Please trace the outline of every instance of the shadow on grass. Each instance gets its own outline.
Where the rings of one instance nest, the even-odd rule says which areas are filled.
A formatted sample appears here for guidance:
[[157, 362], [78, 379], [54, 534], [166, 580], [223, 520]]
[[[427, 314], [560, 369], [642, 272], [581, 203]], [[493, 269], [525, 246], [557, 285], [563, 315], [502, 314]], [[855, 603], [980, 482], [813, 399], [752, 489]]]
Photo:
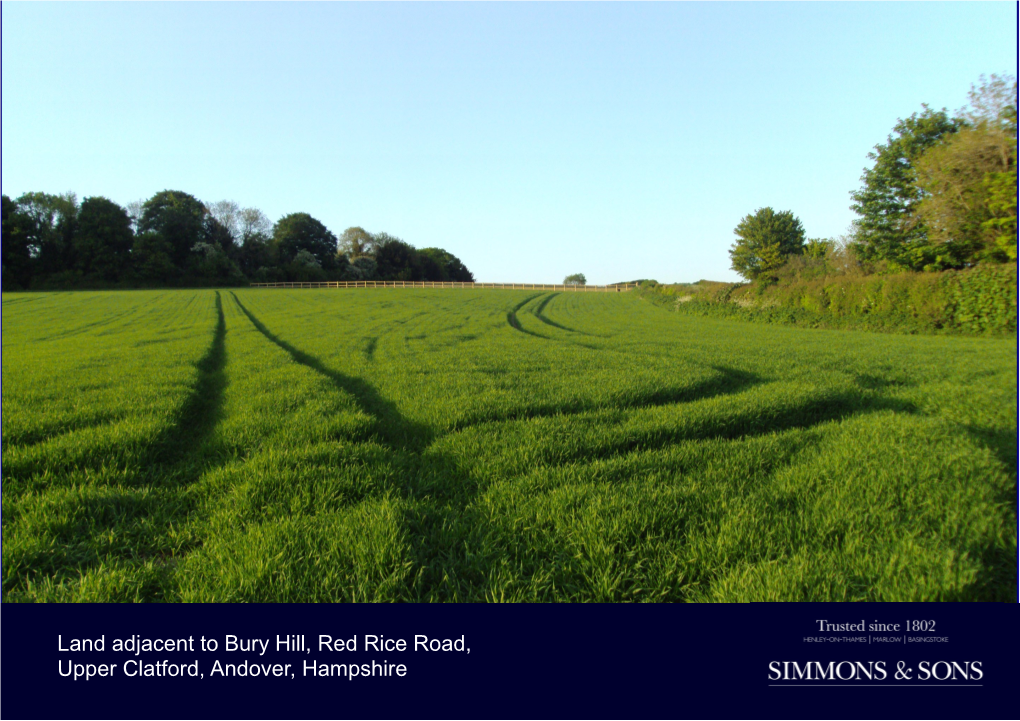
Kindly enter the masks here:
[[469, 415], [453, 425], [451, 431], [461, 431], [476, 425], [494, 422], [572, 415], [601, 410], [627, 410], [658, 407], [673, 404], [688, 403], [721, 395], [737, 393], [762, 382], [761, 378], [752, 373], [720, 366], [712, 366], [720, 375], [697, 384], [671, 388], [660, 388], [650, 392], [630, 394], [613, 403], [596, 403], [580, 400], [564, 403], [532, 406], [496, 413]]
[[550, 294], [539, 303], [535, 309], [533, 314], [537, 319], [546, 324], [564, 331], [585, 336], [604, 338], [611, 337], [608, 335], [604, 335], [594, 334], [568, 327], [550, 319], [544, 315], [544, 311], [547, 305], [556, 297], [561, 294], [557, 292]]
[[[1014, 603], [1016, 599], [1017, 579], [1017, 551], [1015, 546], [1004, 543], [1000, 545], [990, 544], [971, 554], [978, 558], [983, 569], [972, 584], [945, 600], [951, 601], [985, 601]], [[963, 425], [966, 432], [978, 443], [992, 452], [1001, 463], [1010, 482], [996, 489], [994, 503], [1000, 507], [1016, 509], [1017, 492], [1017, 437], [1015, 429], [992, 428], [974, 425]], [[1013, 521], [1014, 533], [1016, 520], [1014, 514]]]
[[553, 340], [548, 337], [523, 328], [516, 314], [522, 308], [534, 299], [543, 295], [543, 293], [537, 293], [528, 296], [513, 307], [507, 314], [507, 322], [510, 327], [522, 333], [546, 340]]
[[[150, 444], [139, 460], [137, 470], [125, 477], [124, 489], [104, 489], [73, 504], [85, 511], [44, 534], [53, 542], [43, 558], [31, 553], [16, 563], [31, 569], [31, 574], [47, 573], [57, 582], [81, 578], [91, 570], [109, 562], [157, 557], [170, 560], [176, 552], [188, 550], [180, 547], [168, 548], [166, 533], [174, 527], [183, 525], [194, 511], [195, 502], [185, 491], [212, 467], [224, 462], [208, 441], [222, 417], [226, 384], [226, 325], [220, 293], [216, 291], [217, 322], [210, 347], [196, 365], [198, 376], [194, 386], [169, 427]], [[150, 588], [155, 600], [163, 600], [169, 589], [173, 563], [167, 562], [165, 574]], [[4, 578], [5, 601], [20, 590], [20, 580], [30, 580], [27, 576]], [[167, 490], [172, 493], [171, 512], [167, 511]], [[157, 493], [135, 490], [147, 488], [162, 489]]]
[[866, 399], [850, 394], [840, 394], [811, 400], [795, 406], [777, 409], [752, 409], [722, 418], [710, 418], [672, 428], [663, 428], [630, 437], [595, 448], [584, 449], [563, 460], [602, 459], [637, 451], [657, 450], [686, 441], [731, 440], [761, 436], [793, 429], [806, 430], [821, 424], [862, 414], [887, 410], [904, 413], [916, 413], [917, 409], [911, 404], [883, 398]]
[[379, 337], [371, 337], [367, 339], [363, 354], [366, 360], [370, 362], [374, 361], [374, 355], [379, 341]]
[[975, 425], [965, 425], [964, 428], [971, 437], [981, 445], [991, 451], [1003, 465], [1006, 472], [1010, 474], [1015, 484], [1017, 477], [1018, 453], [1018, 442], [1016, 429], [1007, 429], [986, 427]]
[[[210, 449], [204, 447], [215, 427], [223, 417], [223, 406], [227, 381], [225, 371], [227, 357], [225, 343], [227, 330], [220, 292], [216, 291], [216, 308], [218, 319], [212, 343], [206, 353], [197, 363], [198, 377], [196, 384], [171, 427], [153, 446], [145, 463], [164, 466], [160, 471], [167, 472], [166, 466], [181, 465], [188, 471], [195, 465], [193, 457], [197, 454], [207, 454]], [[185, 476], [193, 476], [194, 472], [187, 472]]]
[[242, 304], [235, 294], [231, 292], [235, 303], [262, 335], [288, 353], [297, 362], [311, 369], [330, 380], [338, 388], [354, 397], [360, 408], [375, 419], [375, 432], [383, 443], [392, 449], [418, 451], [428, 446], [432, 439], [431, 430], [426, 426], [411, 421], [403, 416], [392, 402], [385, 399], [373, 386], [362, 379], [345, 375], [329, 368], [316, 358], [296, 348], [273, 333], [253, 314]]

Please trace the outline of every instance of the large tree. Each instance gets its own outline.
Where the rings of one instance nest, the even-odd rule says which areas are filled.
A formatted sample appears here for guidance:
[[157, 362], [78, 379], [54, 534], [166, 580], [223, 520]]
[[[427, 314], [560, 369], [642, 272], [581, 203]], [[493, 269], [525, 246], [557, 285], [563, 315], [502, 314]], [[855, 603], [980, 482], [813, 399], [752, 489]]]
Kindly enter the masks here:
[[950, 118], [945, 110], [935, 111], [924, 105], [924, 110], [898, 122], [884, 144], [878, 144], [868, 156], [875, 163], [862, 174], [863, 188], [850, 194], [854, 201], [851, 207], [860, 217], [856, 222], [856, 240], [860, 256], [869, 261], [886, 261], [898, 267], [920, 269], [932, 264], [939, 252], [929, 243], [926, 226], [913, 217], [924, 192], [917, 184], [916, 161], [930, 148], [937, 144], [948, 134], [956, 132], [963, 124], [963, 120]]
[[83, 199], [78, 215], [78, 226], [75, 238], [76, 267], [86, 276], [95, 276], [111, 282], [119, 279], [130, 263], [132, 246], [134, 241], [130, 217], [124, 208], [104, 197], [96, 196]]
[[12, 283], [18, 286], [27, 287], [31, 280], [34, 260], [32, 242], [33, 222], [9, 196], [2, 195], [2, 227], [0, 227], [0, 239], [2, 249], [3, 284], [7, 285]]
[[1006, 261], [1017, 257], [1016, 219], [1017, 127], [1016, 80], [994, 76], [980, 87], [971, 89], [971, 108], [960, 111], [968, 124], [926, 151], [917, 162], [918, 186], [925, 192], [914, 217], [927, 228], [928, 240], [938, 254], [932, 268], [959, 267], [981, 261]]
[[376, 275], [383, 280], [406, 280], [415, 281], [424, 279], [424, 271], [421, 260], [416, 249], [409, 244], [397, 238], [384, 233], [380, 233], [374, 236], [376, 243], [374, 256], [377, 264]]
[[134, 277], [154, 285], [161, 285], [173, 280], [179, 272], [172, 259], [172, 248], [170, 244], [160, 233], [149, 231], [136, 234], [132, 248], [131, 259], [131, 272]]
[[341, 235], [339, 241], [339, 252], [347, 256], [352, 259], [364, 255], [370, 255], [373, 253], [376, 243], [374, 236], [362, 228], [355, 226], [346, 229]]
[[790, 211], [775, 212], [771, 207], [765, 207], [743, 218], [733, 232], [738, 237], [729, 252], [733, 269], [746, 279], [753, 280], [767, 276], [782, 265], [788, 256], [803, 253], [805, 232], [799, 219]]
[[166, 190], [156, 194], [144, 204], [141, 218], [138, 224], [139, 233], [157, 233], [166, 241], [171, 260], [179, 269], [184, 267], [195, 244], [205, 241], [205, 220], [207, 213], [205, 206], [194, 197], [181, 191]]
[[443, 249], [434, 247], [418, 249], [423, 264], [425, 279], [429, 280], [467, 282], [474, 282], [474, 276], [466, 267], [460, 259]]
[[299, 251], [306, 250], [317, 260], [323, 270], [333, 270], [336, 264], [337, 238], [322, 223], [306, 213], [292, 213], [282, 218], [275, 224], [273, 232], [273, 242], [279, 254], [280, 265], [287, 265], [293, 262]]
[[74, 263], [73, 237], [76, 231], [78, 208], [76, 196], [72, 191], [58, 196], [42, 192], [29, 192], [17, 198], [16, 205], [21, 215], [22, 227], [32, 260], [32, 274], [47, 275], [70, 269]]
[[[1008, 244], [997, 242], [1002, 233], [991, 220], [1012, 217], [1015, 229], [1015, 195], [1012, 208], [994, 205], [1002, 179], [1016, 176], [1016, 137], [987, 126], [961, 129], [946, 142], [930, 149], [918, 162], [918, 186], [926, 192], [915, 212], [915, 222], [924, 224], [929, 244], [936, 254], [931, 268], [960, 267], [981, 260], [1006, 260], [1017, 255], [1015, 234]], [[1008, 192], [1015, 186], [1015, 181], [1006, 187]]]

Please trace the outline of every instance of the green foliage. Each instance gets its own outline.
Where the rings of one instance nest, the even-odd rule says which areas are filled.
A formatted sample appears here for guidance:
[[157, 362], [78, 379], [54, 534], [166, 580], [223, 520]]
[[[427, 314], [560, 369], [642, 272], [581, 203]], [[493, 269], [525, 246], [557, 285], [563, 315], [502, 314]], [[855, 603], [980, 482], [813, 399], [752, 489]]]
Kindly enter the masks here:
[[[1016, 587], [1016, 351], [1014, 339], [875, 335], [752, 325], [667, 312], [647, 300], [675, 303], [681, 295], [462, 290], [242, 290], [3, 295], [3, 601], [917, 601], [1013, 601]], [[677, 292], [738, 293], [732, 284], [697, 283]]]
[[1016, 261], [1018, 236], [1017, 211], [1018, 186], [1017, 181], [1017, 170], [1015, 164], [1011, 172], [988, 173], [982, 180], [986, 194], [989, 213], [990, 217], [982, 222], [982, 230], [992, 235], [995, 247], [1002, 256], [1011, 261]]
[[948, 267], [962, 267], [976, 261], [1004, 262], [1010, 259], [1008, 250], [1000, 247], [998, 225], [1008, 227], [1010, 212], [1015, 219], [1015, 192], [1012, 205], [1003, 202], [1002, 193], [1015, 186], [1017, 138], [986, 123], [973, 127], [963, 128], [941, 143], [929, 149], [917, 162], [918, 186], [926, 193], [915, 211], [915, 220], [926, 227], [929, 242], [937, 253], [932, 269]]
[[234, 240], [234, 236], [231, 230], [214, 216], [210, 214], [204, 218], [202, 231], [201, 242], [214, 246], [220, 249], [226, 257], [233, 259], [236, 256], [239, 249]]
[[473, 282], [474, 277], [459, 258], [440, 248], [418, 249], [385, 233], [373, 235], [358, 226], [346, 229], [340, 242], [322, 223], [306, 213], [291, 213], [274, 224], [260, 211], [225, 199], [206, 206], [189, 194], [178, 191], [163, 191], [144, 202], [132, 202], [126, 210], [103, 197], [87, 198], [80, 210], [73, 192], [58, 196], [44, 193], [26, 193], [15, 201], [3, 195], [2, 244], [3, 282], [5, 289], [61, 289], [168, 286], [172, 287], [237, 286], [250, 282], [365, 280], [421, 280]]
[[351, 260], [348, 272], [349, 276], [345, 280], [369, 280], [376, 279], [377, 275], [377, 264], [375, 258], [368, 256], [361, 256]]
[[981, 87], [971, 87], [969, 108], [963, 108], [955, 119], [929, 109], [897, 124], [887, 143], [868, 156], [876, 161], [874, 167], [865, 171], [863, 189], [852, 194], [855, 201], [853, 208], [861, 217], [857, 222], [857, 241], [861, 258], [871, 262], [884, 262], [890, 270], [905, 269], [933, 271], [968, 267], [978, 262], [1007, 262], [1016, 258], [1016, 189], [1017, 85], [1013, 76], [981, 78]]
[[77, 269], [86, 276], [93, 275], [107, 281], [116, 281], [130, 268], [131, 252], [134, 240], [130, 219], [125, 209], [103, 197], [97, 196], [83, 199], [78, 216], [78, 228], [74, 237], [76, 264]]
[[813, 238], [806, 241], [803, 251], [803, 255], [812, 259], [823, 259], [833, 252], [835, 245], [835, 241], [828, 239]]
[[1015, 137], [1018, 129], [1018, 89], [1016, 77], [1008, 74], [1000, 76], [993, 73], [988, 77], [980, 75], [980, 85], [972, 84], [968, 96], [971, 105], [960, 110], [958, 114], [965, 122], [972, 126], [989, 125]]
[[663, 287], [656, 295], [675, 299], [670, 307], [685, 314], [708, 315], [750, 321], [798, 325], [819, 328], [852, 328], [890, 332], [929, 333], [943, 332], [999, 335], [1015, 333], [1017, 320], [1016, 265], [985, 265], [959, 272], [867, 275], [837, 275], [829, 273], [824, 263], [807, 259], [793, 259], [779, 273], [777, 282], [766, 286], [701, 283], [693, 286]]
[[335, 267], [337, 248], [337, 237], [319, 221], [306, 213], [292, 213], [281, 218], [275, 225], [273, 231], [273, 242], [279, 256], [279, 262], [285, 264], [293, 264], [298, 253], [303, 250], [311, 254], [318, 262], [321, 268], [331, 270]]
[[956, 132], [963, 125], [963, 120], [951, 119], [944, 110], [934, 111], [925, 105], [923, 111], [897, 123], [885, 144], [878, 144], [868, 156], [874, 163], [873, 167], [864, 170], [861, 190], [850, 193], [855, 203], [850, 207], [861, 217], [856, 221], [857, 241], [862, 257], [869, 261], [886, 261], [902, 268], [915, 269], [952, 267], [954, 259], [942, 255], [929, 241], [926, 227], [914, 218], [915, 211], [924, 194], [917, 184], [916, 163], [923, 153], [948, 135]]
[[29, 192], [19, 197], [9, 211], [12, 215], [9, 222], [15, 235], [12, 246], [12, 255], [23, 285], [28, 285], [31, 278], [60, 272], [73, 267], [75, 258], [73, 240], [77, 225], [78, 204], [75, 194], [70, 192], [60, 195], [37, 192]]
[[565, 285], [586, 285], [587, 283], [586, 278], [583, 273], [575, 273], [577, 274], [572, 274], [565, 277], [563, 283]]
[[398, 238], [389, 235], [385, 233], [379, 233], [374, 236], [375, 248], [373, 256], [377, 265], [376, 276], [382, 280], [396, 280], [415, 281], [424, 279], [424, 270], [422, 261], [414, 247]]
[[135, 236], [132, 251], [132, 271], [139, 280], [159, 284], [175, 279], [180, 272], [172, 260], [173, 248], [163, 235], [155, 232], [142, 232]]
[[775, 212], [771, 207], [765, 207], [743, 218], [733, 232], [738, 237], [729, 252], [734, 270], [746, 279], [753, 280], [761, 276], [768, 277], [784, 263], [787, 257], [803, 252], [805, 234], [800, 221], [791, 211]]
[[[171, 263], [176, 268], [184, 268], [194, 244], [204, 240], [205, 219], [207, 212], [205, 206], [193, 196], [184, 192], [167, 190], [158, 193], [144, 203], [142, 216], [139, 222], [138, 233], [155, 233], [161, 236], [166, 243]], [[153, 276], [152, 280], [159, 280]]]
[[1017, 329], [1017, 268], [1015, 264], [984, 265], [968, 271], [950, 274], [943, 283], [948, 296], [948, 306], [955, 325], [965, 330], [976, 333], [1015, 333]]
[[33, 262], [38, 253], [37, 248], [32, 241], [34, 228], [31, 218], [19, 209], [16, 203], [7, 196], [2, 195], [2, 227], [0, 227], [0, 240], [2, 247], [3, 282], [5, 289], [18, 288], [25, 288], [29, 286], [34, 268]]
[[243, 277], [239, 269], [229, 258], [221, 245], [217, 243], [199, 242], [193, 247], [188, 266], [189, 273], [192, 278], [200, 278], [227, 283], [243, 281]]
[[474, 277], [460, 259], [447, 251], [440, 248], [431, 247], [418, 250], [418, 254], [422, 257], [426, 280], [462, 282], [474, 282]]

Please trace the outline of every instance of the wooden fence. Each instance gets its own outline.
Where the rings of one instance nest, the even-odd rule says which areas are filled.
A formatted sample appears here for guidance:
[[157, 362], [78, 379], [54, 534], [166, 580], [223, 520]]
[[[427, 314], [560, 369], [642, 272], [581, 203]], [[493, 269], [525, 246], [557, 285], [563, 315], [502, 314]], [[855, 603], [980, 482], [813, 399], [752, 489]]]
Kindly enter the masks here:
[[637, 283], [627, 283], [601, 286], [595, 285], [579, 285], [516, 283], [480, 283], [417, 281], [332, 281], [330, 282], [295, 282], [251, 283], [251, 287], [262, 288], [455, 288], [470, 289], [474, 288], [497, 289], [545, 290], [575, 292], [625, 292], [637, 287]]

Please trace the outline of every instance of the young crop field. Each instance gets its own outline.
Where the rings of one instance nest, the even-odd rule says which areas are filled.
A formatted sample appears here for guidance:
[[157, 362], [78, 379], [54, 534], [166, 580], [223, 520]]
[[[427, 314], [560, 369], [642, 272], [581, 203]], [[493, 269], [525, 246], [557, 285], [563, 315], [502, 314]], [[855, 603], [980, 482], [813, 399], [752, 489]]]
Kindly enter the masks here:
[[2, 482], [3, 596], [4, 601], [782, 601], [1016, 600], [1017, 339], [926, 337], [773, 327], [669, 313], [632, 293], [430, 289], [220, 290], [3, 294]]

